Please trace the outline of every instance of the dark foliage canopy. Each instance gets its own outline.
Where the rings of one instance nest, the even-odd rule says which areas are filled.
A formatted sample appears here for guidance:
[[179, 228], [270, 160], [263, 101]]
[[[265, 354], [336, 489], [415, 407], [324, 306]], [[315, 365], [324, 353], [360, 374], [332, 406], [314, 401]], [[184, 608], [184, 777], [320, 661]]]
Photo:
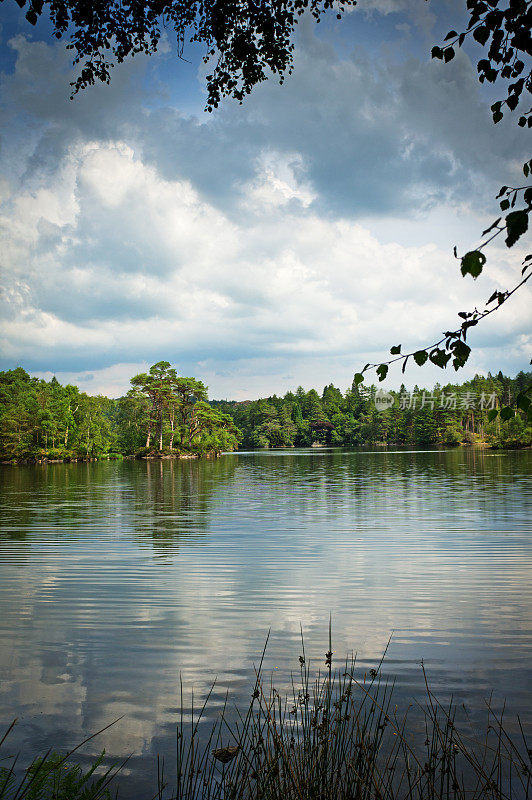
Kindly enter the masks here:
[[[213, 63], [213, 72], [206, 77], [208, 94], [207, 109], [216, 108], [223, 96], [231, 96], [241, 101], [256, 84], [266, 79], [269, 72], [277, 74], [282, 81], [293, 65], [293, 31], [302, 13], [309, 12], [317, 22], [326, 11], [333, 10], [339, 19], [347, 7], [356, 6], [356, 0], [113, 0], [16, 0], [33, 26], [43, 13], [49, 16], [56, 38], [69, 38], [68, 48], [74, 50], [74, 64], [83, 64], [73, 87], [74, 93], [98, 80], [109, 83], [111, 66], [139, 53], [151, 54], [156, 51], [163, 33], [171, 30], [176, 38], [178, 56], [183, 57], [185, 42], [195, 42], [205, 46], [204, 61]], [[466, 30], [450, 30], [442, 46], [434, 46], [432, 56], [448, 62], [454, 58], [456, 49], [470, 37], [485, 48], [485, 55], [476, 63], [480, 82], [503, 80], [507, 85], [507, 97], [491, 106], [495, 122], [501, 119], [505, 108], [514, 111], [524, 91], [532, 92], [532, 72], [530, 66], [532, 51], [532, 3], [528, 0], [467, 0], [468, 24]], [[531, 110], [525, 110], [519, 117], [519, 125], [532, 125]]]
[[208, 94], [207, 110], [216, 108], [222, 96], [231, 96], [240, 101], [271, 72], [282, 78], [292, 70], [292, 33], [299, 18], [306, 10], [318, 21], [324, 12], [333, 8], [339, 18], [347, 6], [355, 6], [356, 0], [270, 0], [147, 0], [24, 0], [16, 0], [21, 7], [26, 9], [26, 19], [34, 26], [41, 14], [48, 12], [56, 38], [69, 37], [68, 48], [74, 51], [74, 64], [83, 64], [80, 73], [73, 85], [73, 94], [98, 80], [109, 83], [113, 61], [122, 62], [128, 57], [139, 53], [154, 54], [165, 30], [173, 30], [177, 41], [178, 55], [182, 58], [186, 41], [203, 44], [205, 48], [204, 61], [214, 63], [213, 72], [206, 77]]
[[[530, 62], [532, 55], [532, 3], [525, 0], [511, 0], [504, 2], [497, 0], [467, 0], [467, 8], [470, 15], [467, 29], [459, 33], [455, 30], [449, 31], [442, 47], [435, 46], [432, 50], [432, 57], [442, 59], [447, 63], [455, 57], [455, 48], [462, 46], [467, 37], [471, 36], [475, 41], [487, 49], [486, 54], [476, 63], [480, 82], [494, 83], [499, 79], [507, 82], [507, 97], [494, 103], [491, 108], [495, 124], [502, 119], [504, 107], [511, 111], [516, 110], [523, 91], [532, 92], [532, 74]], [[519, 116], [518, 125], [532, 127], [532, 111], [529, 109]]]

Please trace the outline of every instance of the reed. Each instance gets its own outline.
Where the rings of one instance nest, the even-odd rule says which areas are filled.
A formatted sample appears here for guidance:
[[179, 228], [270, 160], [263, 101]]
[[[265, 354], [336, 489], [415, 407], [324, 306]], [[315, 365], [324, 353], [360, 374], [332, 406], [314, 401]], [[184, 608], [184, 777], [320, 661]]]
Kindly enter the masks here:
[[198, 729], [209, 699], [196, 713], [191, 726], [181, 723], [178, 730], [177, 785], [172, 792], [160, 773], [158, 798], [182, 800], [450, 800], [525, 800], [532, 795], [532, 751], [528, 748], [523, 730], [517, 743], [505, 730], [503, 719], [488, 703], [485, 736], [480, 740], [474, 739], [457, 724], [457, 708], [451, 703], [444, 707], [431, 692], [425, 675], [426, 695], [421, 717], [418, 713], [413, 723], [407, 714], [400, 717], [393, 703], [393, 685], [382, 679], [381, 664], [358, 680], [355, 674], [355, 659], [349, 659], [334, 669], [331, 641], [321, 669], [313, 673], [306, 657], [303, 640], [298, 670], [292, 677], [291, 690], [283, 695], [262, 674], [262, 660], [258, 670], [246, 713], [229, 713], [226, 703], [202, 747], [198, 743]]
[[[177, 726], [176, 761], [172, 782], [166, 778], [164, 762], [157, 762], [158, 784], [153, 796], [142, 800], [451, 800], [526, 800], [532, 796], [532, 754], [518, 719], [520, 735], [516, 740], [506, 732], [502, 716], [487, 703], [487, 721], [483, 738], [472, 738], [466, 725], [457, 723], [458, 709], [452, 702], [445, 706], [434, 696], [425, 677], [426, 696], [420, 714], [400, 716], [393, 702], [393, 685], [382, 678], [382, 665], [357, 678], [355, 658], [334, 667], [330, 633], [329, 648], [320, 667], [314, 671], [307, 659], [303, 642], [297, 670], [292, 674], [289, 690], [282, 693], [263, 675], [263, 651], [246, 709], [232, 709], [227, 700], [212, 724], [205, 721], [213, 688], [197, 709], [192, 699], [191, 716], [183, 710]], [[109, 785], [121, 767], [116, 766], [100, 774], [101, 758], [85, 773], [70, 760], [80, 745], [62, 758], [49, 752], [17, 777], [15, 765], [0, 770], [0, 800], [110, 800]], [[184, 688], [180, 684], [181, 709], [185, 709]]]

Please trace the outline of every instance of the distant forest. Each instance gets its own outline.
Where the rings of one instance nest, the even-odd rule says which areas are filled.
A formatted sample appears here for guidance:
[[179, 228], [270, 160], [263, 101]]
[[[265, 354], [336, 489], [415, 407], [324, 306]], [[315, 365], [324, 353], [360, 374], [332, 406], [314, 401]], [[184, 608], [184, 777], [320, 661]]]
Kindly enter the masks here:
[[295, 392], [251, 401], [207, 400], [206, 386], [193, 378], [180, 378], [167, 362], [160, 362], [147, 373], [132, 377], [132, 390], [118, 399], [88, 395], [72, 385], [62, 386], [54, 377], [50, 382], [29, 376], [22, 367], [0, 373], [0, 457], [3, 461], [99, 458], [136, 455], [209, 454], [240, 448], [376, 445], [434, 445], [487, 444], [494, 447], [520, 447], [532, 445], [532, 426], [523, 412], [518, 411], [513, 418], [488, 420], [489, 410], [512, 404], [519, 393], [532, 383], [532, 373], [521, 372], [514, 378], [499, 375], [478, 376], [462, 384], [450, 384], [384, 393], [376, 387], [353, 386], [343, 393], [330, 383], [321, 393], [299, 387]]
[[158, 362], [147, 372], [131, 378], [132, 389], [119, 399], [87, 395], [73, 385], [62, 386], [55, 377], [49, 382], [28, 375], [22, 367], [0, 373], [0, 459], [5, 460], [67, 460], [136, 455], [141, 456], [180, 455], [208, 455], [234, 449], [238, 444], [238, 432], [229, 416], [207, 403], [207, 390], [203, 383], [192, 378], [180, 377], [168, 362]]
[[376, 386], [364, 387], [354, 384], [344, 394], [331, 383], [319, 394], [314, 388], [307, 392], [301, 387], [280, 397], [275, 396], [255, 401], [213, 401], [213, 406], [230, 415], [240, 432], [240, 447], [251, 448], [322, 445], [341, 446], [383, 444], [406, 445], [455, 445], [486, 443], [495, 447], [520, 447], [532, 444], [532, 426], [525, 413], [519, 412], [511, 419], [504, 421], [498, 417], [489, 423], [488, 414], [491, 409], [512, 404], [519, 393], [532, 383], [532, 373], [520, 372], [513, 380], [499, 372], [497, 376], [477, 377], [462, 384], [437, 385], [431, 389], [415, 387], [409, 392], [403, 385], [398, 392], [383, 392]]

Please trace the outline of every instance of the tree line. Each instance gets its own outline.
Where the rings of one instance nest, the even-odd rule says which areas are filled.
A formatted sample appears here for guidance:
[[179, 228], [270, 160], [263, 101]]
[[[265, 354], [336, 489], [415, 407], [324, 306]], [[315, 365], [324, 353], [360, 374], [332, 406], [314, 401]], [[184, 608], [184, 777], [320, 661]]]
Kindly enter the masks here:
[[255, 401], [214, 401], [213, 405], [231, 416], [241, 432], [240, 447], [254, 448], [322, 445], [343, 446], [382, 444], [407, 445], [442, 445], [451, 446], [484, 442], [496, 447], [518, 447], [532, 444], [532, 426], [528, 415], [519, 409], [512, 419], [491, 418], [493, 409], [512, 405], [520, 392], [530, 385], [532, 373], [520, 372], [513, 380], [499, 372], [497, 376], [477, 377], [461, 384], [437, 385], [431, 389], [416, 387], [410, 392], [403, 385], [398, 392], [393, 391], [383, 394], [374, 386], [362, 387], [354, 379], [352, 385], [344, 394], [331, 383], [320, 394], [315, 390], [306, 391], [301, 387], [280, 397], [275, 395]]
[[0, 456], [1, 460], [85, 459], [114, 456], [201, 455], [243, 448], [262, 448], [321, 445], [340, 446], [383, 444], [406, 445], [455, 445], [485, 442], [494, 447], [515, 447], [532, 445], [532, 426], [527, 414], [519, 409], [511, 419], [492, 418], [492, 409], [511, 405], [532, 380], [532, 373], [520, 372], [514, 379], [501, 374], [476, 377], [462, 384], [437, 385], [430, 390], [417, 387], [382, 394], [375, 386], [363, 387], [355, 382], [343, 393], [331, 383], [319, 394], [314, 388], [306, 392], [301, 386], [294, 392], [251, 401], [208, 400], [207, 387], [198, 379], [179, 376], [169, 363], [163, 361], [131, 379], [131, 389], [119, 399], [88, 395], [73, 385], [62, 386], [55, 377], [48, 381], [31, 376], [21, 367], [0, 373]]
[[207, 403], [207, 389], [201, 381], [179, 376], [168, 362], [158, 362], [147, 371], [131, 378], [132, 387], [125, 396], [114, 400], [103, 396], [90, 396], [73, 385], [62, 386], [54, 376], [50, 382], [30, 376], [22, 367], [0, 373], [0, 457], [4, 460], [31, 459], [85, 459], [119, 455], [210, 454], [233, 449], [237, 446], [237, 431], [230, 416]]

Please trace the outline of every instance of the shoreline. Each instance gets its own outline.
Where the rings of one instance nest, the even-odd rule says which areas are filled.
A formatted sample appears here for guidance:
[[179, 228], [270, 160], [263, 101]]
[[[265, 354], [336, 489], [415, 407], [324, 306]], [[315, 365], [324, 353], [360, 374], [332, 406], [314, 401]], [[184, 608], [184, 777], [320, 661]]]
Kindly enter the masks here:
[[45, 457], [41, 458], [28, 458], [22, 459], [0, 460], [0, 465], [9, 465], [13, 466], [24, 465], [40, 465], [45, 466], [50, 464], [81, 463], [88, 463], [106, 461], [137, 460], [145, 460], [149, 461], [164, 460], [198, 460], [202, 458], [217, 458], [222, 454], [217, 451], [212, 451], [199, 454], [191, 453], [181, 453], [169, 454], [165, 453], [144, 455], [130, 454], [125, 455], [121, 454], [105, 455], [94, 457], [87, 457], [81, 456], [75, 457], [53, 458], [49, 459]]
[[[11, 466], [28, 465], [37, 465], [46, 466], [50, 464], [83, 463], [88, 463], [106, 461], [135, 460], [155, 461], [160, 460], [199, 460], [203, 458], [212, 459], [217, 459], [224, 453], [220, 451], [211, 451], [203, 453], [156, 453], [143, 455], [139, 454], [109, 454], [96, 457], [86, 457], [82, 456], [58, 458], [32, 458], [4, 460], [0, 459], [0, 465]], [[453, 445], [442, 443], [428, 446], [436, 448], [443, 447], [449, 450], [463, 448], [478, 450], [506, 450], [510, 451], [532, 449], [530, 444], [507, 444], [503, 448], [486, 441], [472, 443], [464, 442]], [[389, 447], [413, 447], [418, 446], [408, 443], [380, 442], [368, 443], [361, 445], [352, 445], [353, 449], [372, 447], [378, 447], [383, 449]], [[305, 448], [296, 448], [311, 450], [321, 447], [328, 449], [336, 449], [340, 450], [351, 449], [344, 446], [318, 445], [314, 444]], [[256, 452], [268, 452], [272, 450], [279, 450], [292, 449], [289, 447], [274, 447], [270, 448], [257, 448]], [[238, 455], [238, 450], [228, 451]], [[420, 448], [425, 446], [419, 444]]]

